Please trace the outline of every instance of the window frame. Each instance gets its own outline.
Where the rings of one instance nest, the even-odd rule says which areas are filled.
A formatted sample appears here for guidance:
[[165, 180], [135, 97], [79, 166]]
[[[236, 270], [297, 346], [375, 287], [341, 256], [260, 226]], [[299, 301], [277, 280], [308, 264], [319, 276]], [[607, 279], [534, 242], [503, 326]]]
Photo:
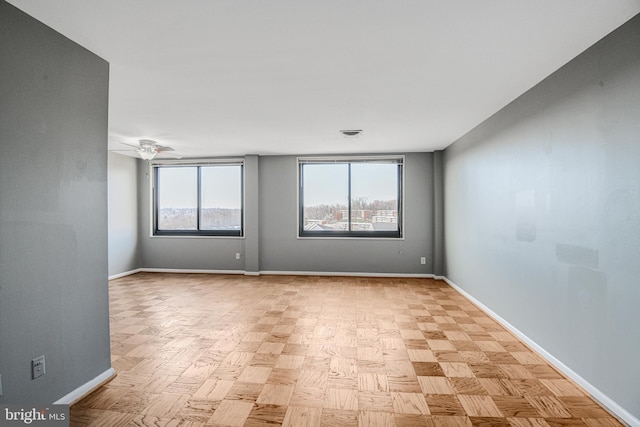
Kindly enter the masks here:
[[[318, 157], [297, 157], [297, 168], [297, 238], [302, 239], [308, 238], [313, 239], [388, 239], [404, 240], [404, 216], [405, 166], [405, 155], [381, 155], [379, 156], [340, 156]], [[397, 208], [398, 214], [397, 218], [398, 230], [394, 231], [381, 230], [377, 231], [316, 231], [304, 230], [304, 182], [303, 165], [308, 164], [349, 164], [348, 181], [348, 192], [349, 196], [348, 207], [348, 221], [350, 225], [352, 220], [351, 173], [351, 163], [384, 163], [386, 162], [398, 164], [397, 196], [398, 200]]]
[[[244, 159], [209, 159], [196, 161], [166, 160], [149, 162], [152, 177], [151, 182], [151, 237], [219, 237], [244, 238], [245, 222], [245, 174]], [[240, 174], [241, 200], [240, 225], [240, 230], [200, 230], [202, 206], [202, 175], [201, 168], [216, 166], [239, 166], [241, 169]], [[159, 209], [158, 203], [159, 197], [159, 183], [158, 178], [159, 170], [165, 167], [193, 167], [197, 168], [197, 217], [196, 222], [198, 230], [166, 230], [158, 229]]]

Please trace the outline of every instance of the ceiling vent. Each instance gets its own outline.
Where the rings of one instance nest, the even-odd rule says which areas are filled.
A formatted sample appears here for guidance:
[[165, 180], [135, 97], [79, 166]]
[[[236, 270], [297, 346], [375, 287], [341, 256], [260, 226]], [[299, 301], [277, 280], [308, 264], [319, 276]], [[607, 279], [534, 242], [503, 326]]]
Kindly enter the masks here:
[[340, 130], [341, 133], [346, 137], [355, 137], [359, 135], [363, 131], [360, 129], [355, 129], [351, 130]]

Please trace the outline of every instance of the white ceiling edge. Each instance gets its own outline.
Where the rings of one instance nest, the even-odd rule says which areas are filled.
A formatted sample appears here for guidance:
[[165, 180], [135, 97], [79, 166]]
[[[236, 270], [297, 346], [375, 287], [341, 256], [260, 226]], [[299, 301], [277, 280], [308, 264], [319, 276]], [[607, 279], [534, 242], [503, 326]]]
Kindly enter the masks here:
[[[245, 0], [226, 1], [110, 0], [12, 0], [8, 1], [110, 62], [109, 149], [121, 148], [120, 143], [136, 144], [139, 139], [153, 139], [186, 157], [299, 154], [419, 152], [443, 149], [491, 116], [639, 12], [640, 0], [503, 0], [401, 1], [331, 0], [313, 3], [290, 0], [255, 1]], [[359, 138], [345, 138], [338, 130], [348, 128], [364, 129]]]

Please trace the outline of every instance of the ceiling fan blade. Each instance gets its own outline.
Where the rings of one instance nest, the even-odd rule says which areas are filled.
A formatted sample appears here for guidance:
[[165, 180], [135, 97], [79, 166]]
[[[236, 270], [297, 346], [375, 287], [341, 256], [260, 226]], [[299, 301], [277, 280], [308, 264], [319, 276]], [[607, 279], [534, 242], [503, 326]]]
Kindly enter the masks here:
[[137, 149], [141, 148], [139, 146], [131, 144], [124, 142], [119, 142], [119, 144], [128, 146], [137, 150]]
[[156, 156], [169, 159], [179, 159], [183, 157], [179, 154], [172, 152], [176, 151], [172, 147], [159, 145], [154, 140], [140, 140], [140, 144], [138, 145], [131, 144], [123, 141], [117, 141], [120, 146], [132, 147], [130, 150], [124, 149], [113, 149], [108, 151], [116, 152], [143, 159], [142, 152], [148, 149], [155, 150]]
[[156, 158], [171, 159], [181, 159], [183, 156], [179, 154], [174, 152], [170, 153], [165, 151], [160, 151], [160, 149], [156, 157]]

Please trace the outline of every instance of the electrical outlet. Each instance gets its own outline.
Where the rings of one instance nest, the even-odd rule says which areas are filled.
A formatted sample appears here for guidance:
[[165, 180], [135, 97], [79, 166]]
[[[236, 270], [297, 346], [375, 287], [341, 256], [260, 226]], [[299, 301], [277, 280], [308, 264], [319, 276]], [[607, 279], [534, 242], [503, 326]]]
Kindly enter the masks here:
[[45, 375], [45, 356], [43, 355], [31, 360], [31, 364], [32, 368], [32, 379], [35, 379], [41, 376]]
[[421, 257], [420, 259], [420, 263], [423, 265], [426, 264], [426, 257]]
[[236, 253], [235, 255], [235, 259], [238, 260], [240, 259], [240, 255], [242, 255], [240, 253]]

